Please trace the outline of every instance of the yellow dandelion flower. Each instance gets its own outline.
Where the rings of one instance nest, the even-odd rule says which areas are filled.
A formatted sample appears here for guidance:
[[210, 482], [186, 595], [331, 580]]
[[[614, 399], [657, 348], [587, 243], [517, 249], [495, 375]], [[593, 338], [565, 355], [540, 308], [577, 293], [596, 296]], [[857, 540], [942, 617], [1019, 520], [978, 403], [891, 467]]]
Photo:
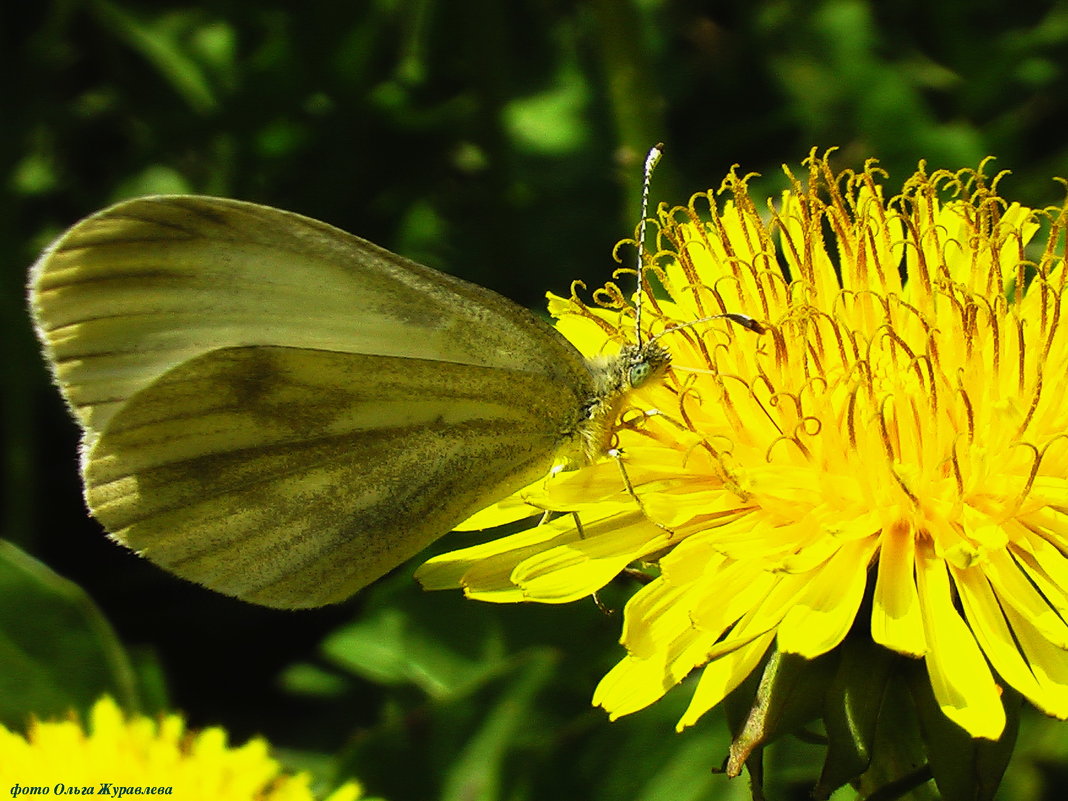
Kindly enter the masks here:
[[[591, 594], [634, 562], [659, 567], [626, 604], [622, 640], [628, 654], [598, 685], [593, 699], [615, 718], [648, 706], [697, 668], [701, 675], [679, 728], [691, 725], [761, 664], [771, 649], [812, 659], [837, 647], [857, 622], [884, 648], [923, 661], [941, 711], [975, 738], [998, 739], [1006, 724], [999, 688], [1007, 683], [1049, 715], [1068, 718], [1068, 430], [1068, 325], [1064, 324], [1066, 208], [1036, 211], [998, 197], [997, 184], [978, 171], [919, 171], [888, 201], [878, 166], [837, 174], [813, 152], [805, 181], [786, 171], [792, 185], [763, 214], [747, 193], [747, 179], [732, 171], [721, 190], [658, 213], [659, 251], [645, 268], [665, 290], [646, 296], [643, 329], [671, 351], [672, 367], [664, 382], [635, 393], [615, 432], [616, 457], [557, 473], [470, 521], [473, 528], [540, 510], [570, 512], [532, 530], [432, 559], [418, 573], [428, 588], [461, 586], [470, 597], [493, 601], [567, 602]], [[595, 309], [573, 298], [550, 300], [559, 328], [587, 354], [611, 351], [633, 336], [633, 314], [614, 284], [594, 293]], [[766, 330], [759, 337], [713, 314], [751, 314]], [[1044, 221], [1045, 241], [1033, 241]]]
[[[93, 794], [114, 797], [155, 795], [179, 798], [273, 801], [313, 801], [309, 774], [285, 775], [281, 765], [269, 755], [267, 742], [257, 737], [238, 747], [228, 746], [226, 731], [215, 726], [196, 733], [188, 731], [182, 717], [171, 714], [159, 720], [138, 716], [126, 718], [113, 700], [105, 696], [93, 706], [85, 729], [76, 719], [56, 721], [32, 721], [25, 736], [0, 725], [0, 787], [12, 796]], [[356, 801], [362, 796], [358, 784], [349, 781], [327, 797], [326, 801]]]

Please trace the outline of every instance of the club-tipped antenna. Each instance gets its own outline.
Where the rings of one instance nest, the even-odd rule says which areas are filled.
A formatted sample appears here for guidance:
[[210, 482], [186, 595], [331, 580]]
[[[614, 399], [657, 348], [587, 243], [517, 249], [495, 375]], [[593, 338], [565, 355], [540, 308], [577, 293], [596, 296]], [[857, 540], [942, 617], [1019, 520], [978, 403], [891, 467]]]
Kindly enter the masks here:
[[708, 316], [676, 325], [666, 329], [653, 337], [649, 342], [654, 342], [667, 334], [686, 328], [692, 327], [702, 323], [717, 319], [726, 319], [758, 335], [765, 333], [768, 329], [753, 317], [738, 313], [727, 312]]
[[653, 173], [663, 154], [665, 144], [658, 143], [649, 150], [644, 163], [643, 184], [641, 202], [640, 220], [637, 241], [637, 282], [635, 319], [636, 327], [636, 344], [641, 347], [642, 341], [642, 300], [644, 289], [644, 272], [645, 250], [644, 242], [646, 231], [651, 179]]

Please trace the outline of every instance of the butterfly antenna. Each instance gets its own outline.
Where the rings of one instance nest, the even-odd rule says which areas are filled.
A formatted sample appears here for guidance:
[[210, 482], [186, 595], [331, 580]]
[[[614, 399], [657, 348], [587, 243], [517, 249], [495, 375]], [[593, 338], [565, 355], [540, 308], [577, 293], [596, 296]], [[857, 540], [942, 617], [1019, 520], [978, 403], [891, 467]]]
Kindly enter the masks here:
[[642, 345], [642, 334], [641, 324], [642, 314], [642, 300], [644, 284], [645, 239], [651, 179], [654, 170], [662, 156], [665, 144], [658, 143], [649, 150], [644, 163], [644, 169], [640, 219], [637, 243], [637, 277], [636, 320], [636, 344]]
[[705, 322], [717, 319], [727, 319], [752, 332], [759, 335], [767, 332], [767, 327], [754, 318], [743, 314], [726, 312], [719, 314], [711, 315], [670, 327], [653, 337], [649, 342], [654, 342], [667, 334], [686, 328], [692, 327]]

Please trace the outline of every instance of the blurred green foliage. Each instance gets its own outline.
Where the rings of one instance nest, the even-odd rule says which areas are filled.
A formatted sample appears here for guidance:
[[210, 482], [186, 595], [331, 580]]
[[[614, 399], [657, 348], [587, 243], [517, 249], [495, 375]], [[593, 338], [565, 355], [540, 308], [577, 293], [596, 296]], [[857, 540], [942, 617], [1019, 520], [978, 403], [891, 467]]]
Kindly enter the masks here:
[[[636, 224], [641, 160], [649, 144], [669, 145], [654, 187], [654, 200], [676, 202], [718, 183], [732, 163], [763, 174], [757, 193], [782, 186], [781, 162], [797, 165], [811, 147], [840, 146], [835, 161], [844, 168], [876, 156], [897, 181], [925, 158], [936, 168], [974, 166], [989, 153], [1014, 174], [1001, 190], [1030, 206], [1058, 202], [1062, 189], [1050, 177], [1068, 174], [1068, 4], [853, 0], [697, 3], [692, 0], [369, 0], [361, 3], [146, 0], [54, 0], [0, 5], [0, 230], [4, 365], [2, 535], [84, 589], [104, 616], [79, 591], [17, 554], [6, 561], [0, 609], [5, 719], [64, 703], [83, 705], [105, 688], [150, 710], [168, 705], [187, 710], [195, 724], [223, 723], [238, 737], [264, 732], [297, 764], [314, 766], [325, 776], [359, 775], [373, 792], [394, 799], [727, 799], [748, 797], [748, 785], [712, 774], [724, 757], [727, 734], [716, 714], [681, 736], [672, 733], [689, 691], [682, 687], [650, 709], [612, 724], [588, 702], [598, 678], [619, 658], [619, 614], [605, 615], [591, 601], [559, 608], [488, 606], [448, 593], [423, 594], [410, 580], [410, 566], [348, 604], [318, 612], [284, 613], [255, 608], [182, 583], [108, 543], [79, 503], [74, 428], [48, 382], [24, 310], [25, 269], [48, 239], [82, 216], [124, 196], [191, 190], [258, 201], [309, 214], [540, 308], [544, 290], [565, 292], [571, 279], [603, 282], [614, 266], [611, 247]], [[1002, 797], [1037, 800], [1063, 780], [1067, 742], [1064, 728], [1037, 716], [1027, 717]], [[769, 797], [803, 799], [815, 779], [811, 747], [791, 742], [768, 754]], [[606, 605], [619, 610], [633, 587], [606, 590]]]

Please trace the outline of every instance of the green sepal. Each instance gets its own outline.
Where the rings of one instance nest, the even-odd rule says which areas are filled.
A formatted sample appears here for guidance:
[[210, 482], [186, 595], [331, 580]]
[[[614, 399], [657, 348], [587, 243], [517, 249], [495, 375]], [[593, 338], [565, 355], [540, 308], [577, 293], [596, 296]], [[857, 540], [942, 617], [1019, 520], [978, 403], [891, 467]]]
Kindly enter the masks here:
[[750, 770], [754, 788], [754, 799], [760, 784], [760, 750], [783, 734], [797, 733], [806, 725], [820, 716], [827, 687], [835, 673], [838, 660], [837, 651], [810, 660], [793, 654], [783, 654], [775, 650], [767, 661], [743, 725], [734, 731], [726, 771], [729, 776], [739, 775], [743, 764]]
[[885, 685], [882, 705], [879, 711], [874, 740], [870, 752], [871, 758], [867, 770], [852, 783], [866, 801], [888, 801], [892, 799], [907, 798], [911, 801], [939, 801], [938, 793], [932, 782], [925, 745], [920, 733], [916, 710], [910, 694], [907, 675], [918, 666], [912, 659], [893, 657], [892, 669]]
[[1002, 701], [1006, 714], [1006, 724], [1001, 736], [997, 741], [973, 738], [966, 731], [946, 717], [936, 701], [926, 670], [919, 664], [911, 667], [908, 677], [909, 689], [915, 702], [921, 735], [926, 745], [927, 757], [934, 780], [944, 801], [989, 801], [993, 799], [1013, 752], [1018, 732], [1022, 699], [1018, 693], [1002, 683]]
[[862, 775], [870, 767], [879, 717], [895, 662], [902, 659], [864, 637], [848, 637], [841, 646], [838, 669], [829, 686], [824, 701], [823, 717], [828, 743], [828, 749], [819, 781], [813, 791], [814, 799], [826, 799], [838, 788]]

